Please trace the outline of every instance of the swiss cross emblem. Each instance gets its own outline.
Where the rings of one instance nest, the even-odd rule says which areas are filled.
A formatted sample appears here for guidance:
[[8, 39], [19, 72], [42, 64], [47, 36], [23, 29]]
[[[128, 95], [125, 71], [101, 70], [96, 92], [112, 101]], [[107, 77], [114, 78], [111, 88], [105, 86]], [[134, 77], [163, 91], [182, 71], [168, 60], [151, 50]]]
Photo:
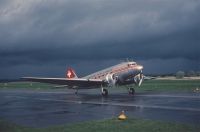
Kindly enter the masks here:
[[67, 75], [70, 79], [72, 74], [70, 70], [69, 69]]

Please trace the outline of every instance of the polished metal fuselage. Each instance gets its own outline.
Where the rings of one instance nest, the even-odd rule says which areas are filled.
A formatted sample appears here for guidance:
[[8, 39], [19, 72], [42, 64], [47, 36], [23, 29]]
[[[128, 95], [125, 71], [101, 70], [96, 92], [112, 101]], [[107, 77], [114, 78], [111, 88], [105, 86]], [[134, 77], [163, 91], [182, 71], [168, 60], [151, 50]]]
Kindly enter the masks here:
[[108, 75], [112, 75], [112, 76], [117, 78], [117, 82], [116, 83], [117, 85], [121, 85], [135, 83], [135, 81], [134, 77], [141, 73], [143, 68], [143, 66], [139, 65], [135, 62], [123, 62], [123, 63], [110, 67], [100, 71], [94, 73], [84, 77], [82, 78], [91, 79], [100, 79], [106, 81]]

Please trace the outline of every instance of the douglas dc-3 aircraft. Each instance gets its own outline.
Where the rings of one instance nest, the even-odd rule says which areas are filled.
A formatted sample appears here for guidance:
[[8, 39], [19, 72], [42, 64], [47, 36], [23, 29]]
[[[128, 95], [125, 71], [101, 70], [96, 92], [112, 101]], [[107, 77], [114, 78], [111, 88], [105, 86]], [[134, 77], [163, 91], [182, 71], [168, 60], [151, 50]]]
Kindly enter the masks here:
[[[49, 78], [29, 77], [24, 77], [22, 78], [28, 81], [39, 82], [46, 83], [57, 84], [61, 86], [73, 89], [75, 89], [77, 94], [78, 89], [84, 89], [101, 88], [102, 92], [102, 95], [108, 95], [108, 91], [106, 88], [117, 86], [125, 85], [127, 86], [131, 84], [137, 85], [140, 86], [142, 82], [144, 77], [142, 72], [143, 66], [139, 65], [135, 62], [131, 61], [132, 62], [124, 62], [114, 66], [105, 69], [81, 78], [78, 78], [75, 72], [72, 68], [68, 68], [66, 74], [66, 78]], [[134, 94], [135, 92], [134, 88], [133, 87], [129, 87], [129, 94]]]

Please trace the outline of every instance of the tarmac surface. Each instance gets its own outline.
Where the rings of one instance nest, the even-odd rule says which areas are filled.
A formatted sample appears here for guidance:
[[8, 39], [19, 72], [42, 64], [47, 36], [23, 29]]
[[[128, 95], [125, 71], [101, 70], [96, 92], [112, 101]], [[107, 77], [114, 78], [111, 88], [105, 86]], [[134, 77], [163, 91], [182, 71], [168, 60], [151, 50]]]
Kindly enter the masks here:
[[176, 122], [196, 125], [200, 125], [200, 93], [162, 93], [144, 92], [136, 93], [136, 96], [129, 95], [125, 92], [116, 93], [109, 93], [109, 97], [103, 97], [97, 92], [93, 92], [87, 91], [81, 92], [76, 96], [73, 91], [61, 90], [44, 90], [46, 91], [38, 90], [5, 90], [0, 90], [0, 119], [12, 122], [23, 126], [38, 127], [46, 127], [56, 125], [60, 125], [70, 123], [76, 123], [84, 121], [96, 120], [112, 118], [117, 117], [123, 109], [128, 117], [150, 119], [154, 120], [172, 122]]

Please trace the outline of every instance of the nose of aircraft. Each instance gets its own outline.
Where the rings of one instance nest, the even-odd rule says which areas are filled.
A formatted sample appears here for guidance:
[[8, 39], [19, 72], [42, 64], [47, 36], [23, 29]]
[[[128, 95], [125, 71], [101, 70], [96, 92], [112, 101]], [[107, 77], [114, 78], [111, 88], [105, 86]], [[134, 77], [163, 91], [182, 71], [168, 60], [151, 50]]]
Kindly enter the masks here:
[[143, 68], [143, 66], [142, 65], [138, 65], [137, 68], [138, 70], [142, 70]]

